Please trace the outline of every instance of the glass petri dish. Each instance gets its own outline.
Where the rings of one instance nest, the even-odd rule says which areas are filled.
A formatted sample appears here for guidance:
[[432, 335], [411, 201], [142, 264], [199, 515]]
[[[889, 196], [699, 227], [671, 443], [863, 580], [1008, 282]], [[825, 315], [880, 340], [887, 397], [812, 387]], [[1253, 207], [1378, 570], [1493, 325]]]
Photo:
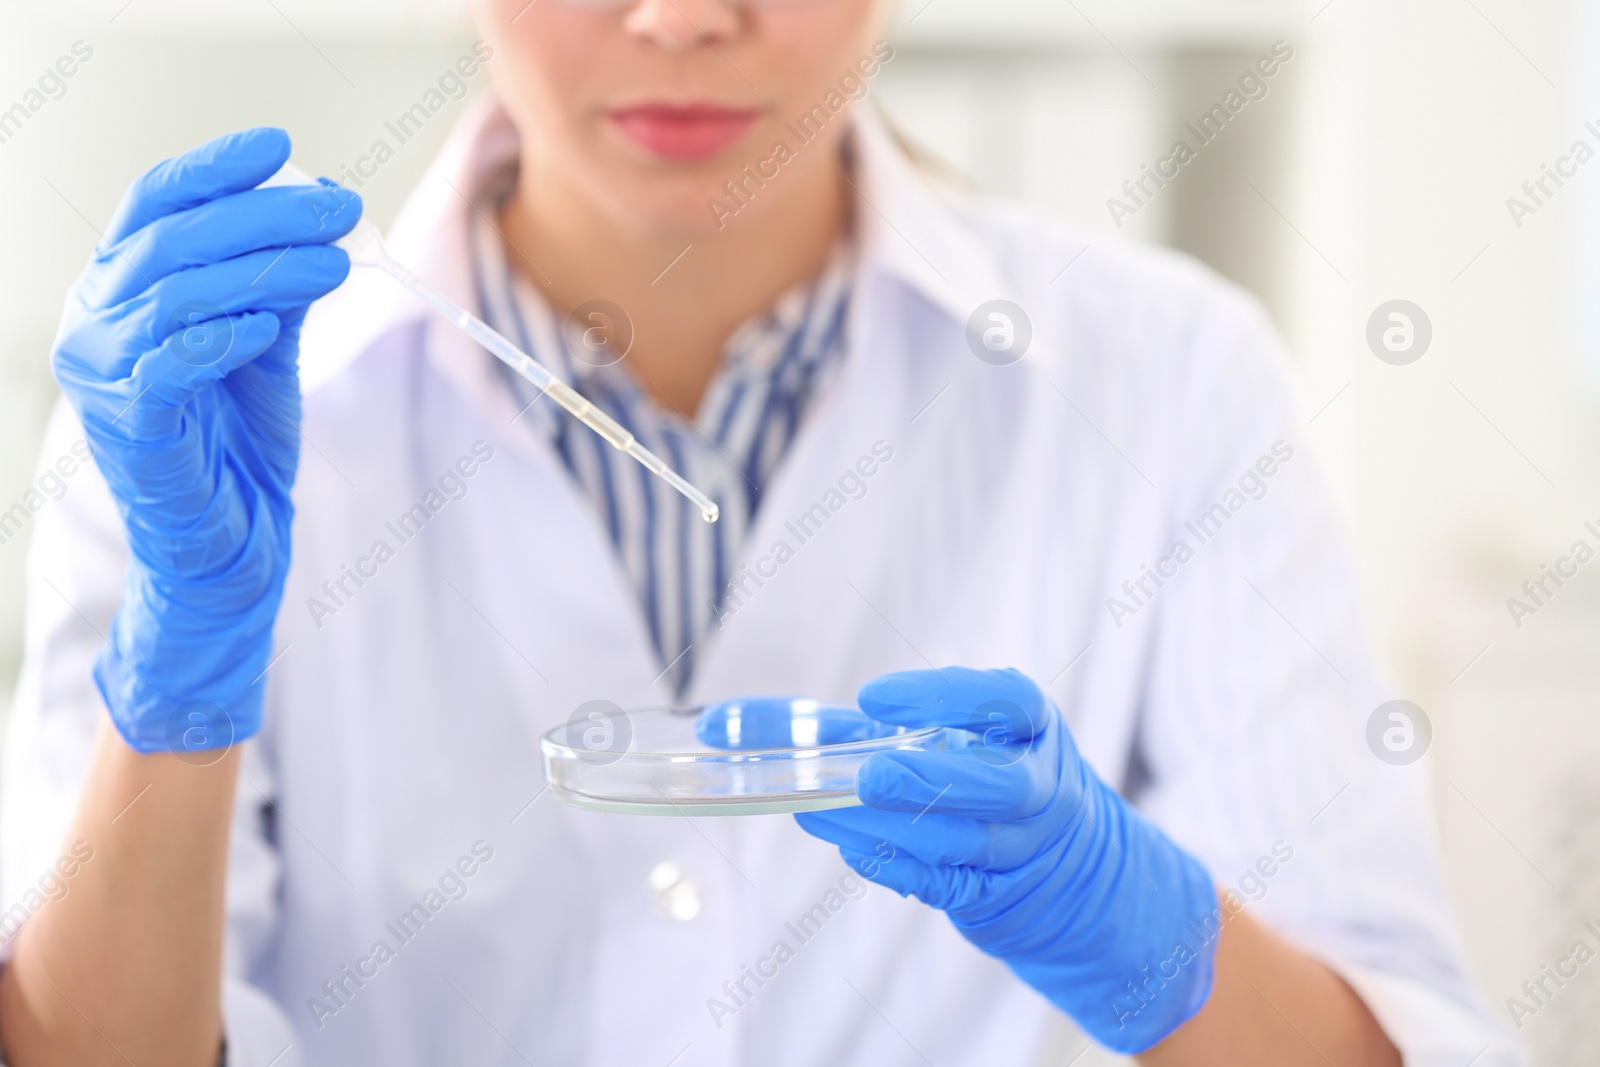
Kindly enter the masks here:
[[899, 750], [936, 750], [948, 747], [947, 733], [941, 726], [911, 730], [869, 720], [857, 739], [832, 744], [818, 743], [820, 715], [851, 710], [806, 699], [792, 699], [786, 737], [773, 738], [770, 721], [766, 726], [762, 747], [731, 749], [712, 747], [699, 739], [695, 727], [703, 707], [625, 711], [610, 702], [593, 701], [579, 708], [570, 721], [543, 734], [540, 747], [547, 783], [558, 799], [580, 808], [613, 813], [680, 816], [745, 815], [800, 812], [858, 805], [854, 782], [860, 765], [874, 753]]

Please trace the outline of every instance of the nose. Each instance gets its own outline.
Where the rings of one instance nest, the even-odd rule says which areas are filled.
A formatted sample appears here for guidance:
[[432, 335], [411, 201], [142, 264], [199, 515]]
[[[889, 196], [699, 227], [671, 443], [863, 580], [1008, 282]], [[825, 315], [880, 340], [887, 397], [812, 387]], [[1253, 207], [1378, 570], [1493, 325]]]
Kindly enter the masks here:
[[669, 50], [679, 50], [693, 47], [707, 42], [714, 44], [730, 39], [739, 29], [741, 12], [726, 0], [639, 0], [626, 15], [624, 25], [627, 32]]

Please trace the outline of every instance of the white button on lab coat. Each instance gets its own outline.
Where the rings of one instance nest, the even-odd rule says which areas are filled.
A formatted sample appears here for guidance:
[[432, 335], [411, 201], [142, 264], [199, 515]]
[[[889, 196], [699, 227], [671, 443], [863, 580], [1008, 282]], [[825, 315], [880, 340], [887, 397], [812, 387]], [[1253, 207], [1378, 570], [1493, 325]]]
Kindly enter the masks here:
[[[1020, 1065], [1067, 1060], [1084, 1042], [1046, 1001], [960, 937], [942, 914], [853, 877], [834, 851], [783, 816], [719, 819], [627, 817], [571, 810], [544, 791], [536, 738], [592, 698], [635, 709], [673, 702], [638, 602], [592, 506], [518, 412], [491, 359], [378, 276], [361, 274], [314, 310], [304, 345], [307, 393], [292, 572], [278, 627], [264, 732], [247, 747], [228, 880], [226, 1025], [233, 1065], [378, 1065]], [[1364, 997], [1414, 1066], [1516, 1063], [1466, 982], [1419, 802], [1420, 768], [1388, 766], [1365, 747], [1368, 714], [1392, 694], [1376, 677], [1334, 517], [1286, 392], [1269, 328], [1252, 302], [1181, 257], [1080, 236], [1017, 211], [947, 199], [924, 185], [870, 116], [859, 120], [862, 252], [847, 359], [808, 415], [748, 534], [738, 608], [702, 642], [690, 702], [767, 692], [850, 701], [861, 682], [884, 671], [950, 664], [1017, 667], [1049, 688], [1092, 765], [1247, 900], [1254, 914], [1337, 969]], [[34, 520], [26, 661], [4, 766], [4, 887], [8, 905], [57, 857], [101, 709], [88, 668], [118, 600], [125, 548], [104, 485], [90, 469]], [[513, 134], [487, 103], [466, 118], [394, 229], [396, 254], [469, 304], [463, 199], [491, 140]], [[1025, 308], [1033, 333], [1025, 358], [1005, 367], [978, 360], [965, 339], [969, 315], [995, 297]], [[79, 435], [70, 414], [57, 412], [43, 456], [49, 462]]]

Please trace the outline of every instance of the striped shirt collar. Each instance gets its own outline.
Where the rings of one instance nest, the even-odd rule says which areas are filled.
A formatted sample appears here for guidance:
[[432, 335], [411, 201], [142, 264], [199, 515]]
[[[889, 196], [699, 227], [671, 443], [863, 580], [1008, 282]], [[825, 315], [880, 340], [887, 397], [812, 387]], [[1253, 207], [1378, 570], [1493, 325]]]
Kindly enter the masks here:
[[485, 188], [490, 198], [477, 205], [468, 233], [477, 308], [488, 322], [560, 376], [718, 502], [723, 517], [715, 524], [703, 524], [690, 504], [574, 420], [507, 367], [501, 385], [516, 397], [519, 421], [554, 448], [570, 476], [592, 503], [637, 591], [647, 626], [667, 674], [681, 693], [689, 681], [699, 646], [719, 622], [732, 562], [752, 524], [765, 489], [799, 431], [810, 404], [844, 359], [854, 260], [849, 241], [839, 243], [819, 276], [780, 295], [771, 309], [738, 327], [725, 344], [721, 360], [694, 418], [655, 403], [633, 376], [622, 352], [584, 344], [589, 320], [558, 316], [523, 273], [512, 270], [505, 242], [493, 221], [515, 178], [515, 154]]

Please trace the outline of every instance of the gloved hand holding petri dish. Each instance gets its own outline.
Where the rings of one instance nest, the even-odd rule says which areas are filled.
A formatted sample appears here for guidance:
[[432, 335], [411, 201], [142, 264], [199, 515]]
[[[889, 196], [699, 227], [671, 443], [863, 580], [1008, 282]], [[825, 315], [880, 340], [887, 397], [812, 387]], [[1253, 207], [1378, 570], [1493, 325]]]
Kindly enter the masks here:
[[[1207, 869], [1106, 785], [1079, 754], [1060, 711], [1035, 683], [1017, 671], [953, 668], [885, 674], [861, 687], [858, 709], [796, 698], [748, 698], [683, 712], [649, 712], [627, 717], [621, 726], [581, 715], [544, 738], [551, 789], [568, 802], [602, 810], [689, 815], [794, 812], [802, 829], [838, 846], [846, 863], [874, 882], [945, 912], [963, 937], [1009, 966], [1105, 1045], [1119, 1052], [1139, 1052], [1159, 1042], [1199, 1010], [1211, 992], [1216, 937], [1224, 916]], [[1130, 992], [1154, 960], [1177, 961], [1150, 1003]]]

